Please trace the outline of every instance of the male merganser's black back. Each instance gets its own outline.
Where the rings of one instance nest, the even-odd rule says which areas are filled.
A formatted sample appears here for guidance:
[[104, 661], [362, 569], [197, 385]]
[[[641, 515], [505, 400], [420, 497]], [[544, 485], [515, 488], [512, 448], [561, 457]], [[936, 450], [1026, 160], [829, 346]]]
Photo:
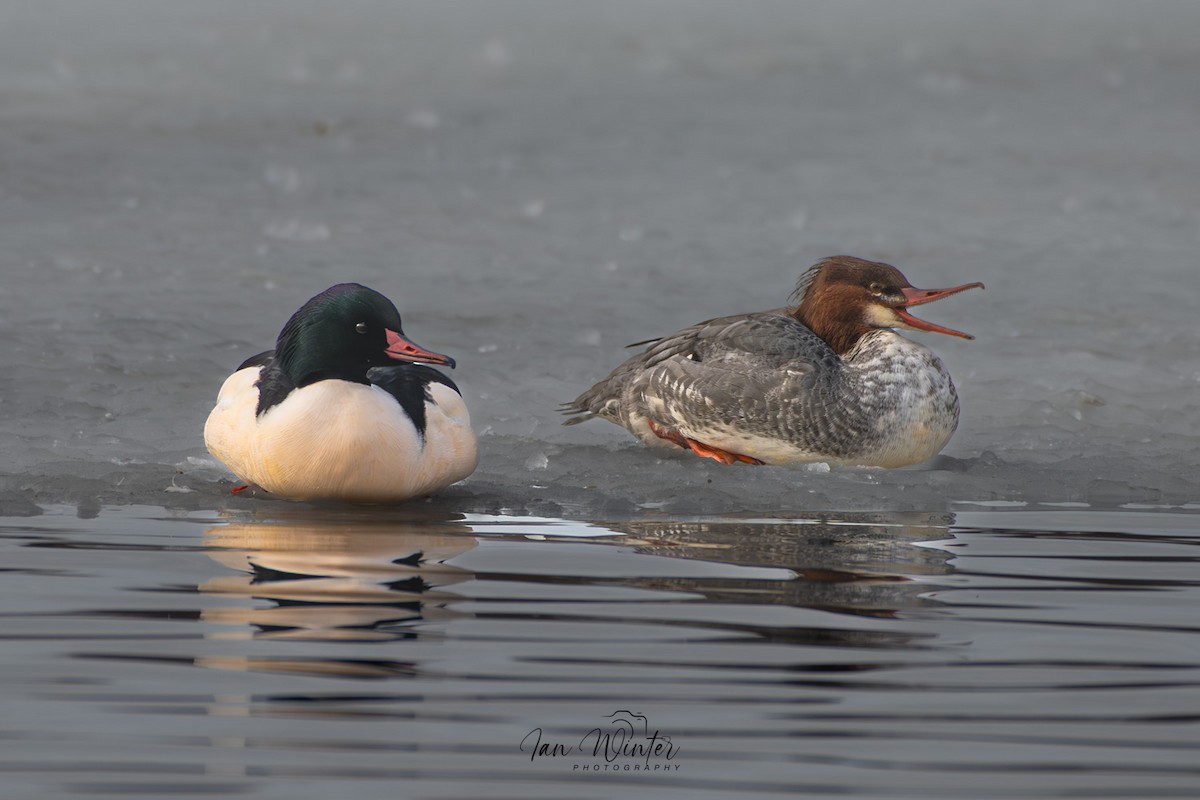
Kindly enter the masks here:
[[439, 371], [428, 366], [412, 364], [400, 366], [376, 367], [368, 371], [367, 378], [370, 384], [380, 387], [393, 396], [412, 421], [422, 439], [426, 436], [426, 404], [433, 401], [431, 387], [436, 384], [446, 386], [461, 396], [461, 392], [455, 383], [450, 378]]

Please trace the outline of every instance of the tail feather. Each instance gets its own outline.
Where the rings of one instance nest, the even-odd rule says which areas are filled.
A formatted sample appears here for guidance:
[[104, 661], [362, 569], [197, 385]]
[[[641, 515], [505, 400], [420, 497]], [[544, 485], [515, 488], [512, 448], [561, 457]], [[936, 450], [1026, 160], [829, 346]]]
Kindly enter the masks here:
[[585, 391], [574, 400], [560, 405], [559, 409], [561, 413], [575, 416], [562, 424], [573, 425], [599, 417], [621, 424], [620, 400], [628, 380], [636, 374], [640, 364], [635, 360], [630, 360], [621, 365], [608, 376]]
[[560, 404], [558, 408], [559, 413], [566, 415], [577, 415], [561, 423], [565, 426], [575, 425], [589, 420], [594, 418], [598, 415], [591, 410], [578, 399], [577, 400]]

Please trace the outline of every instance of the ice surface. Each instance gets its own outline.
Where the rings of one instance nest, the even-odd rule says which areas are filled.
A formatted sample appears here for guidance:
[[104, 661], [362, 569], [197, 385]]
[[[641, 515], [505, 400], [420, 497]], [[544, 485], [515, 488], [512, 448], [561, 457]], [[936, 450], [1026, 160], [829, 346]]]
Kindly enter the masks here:
[[[147, 503], [199, 507], [263, 503], [263, 498], [235, 496], [202, 449], [201, 427], [223, 377], [244, 357], [270, 346], [284, 320], [308, 297], [336, 281], [361, 280], [394, 298], [414, 340], [459, 358], [458, 380], [481, 433], [481, 470], [438, 501], [464, 510], [586, 515], [664, 508], [680, 513], [953, 508], [962, 501], [1172, 505], [1200, 500], [1200, 326], [1200, 161], [1196, 144], [1199, 5], [1074, 2], [755, 4], [677, 2], [389, 4], [360, 0], [339, 4], [50, 0], [0, 3], [0, 326], [7, 366], [0, 396], [0, 507], [13, 514], [50, 501]], [[989, 288], [930, 307], [930, 318], [977, 334], [975, 342], [915, 333], [943, 356], [963, 395], [963, 422], [942, 458], [915, 470], [729, 468], [645, 451], [614, 425], [559, 426], [555, 410], [626, 356], [623, 346], [711, 316], [780, 305], [801, 270], [821, 256], [843, 252], [895, 262], [920, 286], [983, 280]]]

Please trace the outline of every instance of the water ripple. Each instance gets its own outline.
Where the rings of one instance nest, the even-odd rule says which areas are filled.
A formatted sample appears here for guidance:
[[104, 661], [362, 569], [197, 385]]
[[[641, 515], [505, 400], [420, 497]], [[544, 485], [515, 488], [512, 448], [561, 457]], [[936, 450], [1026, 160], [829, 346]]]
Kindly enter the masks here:
[[[818, 520], [640, 519], [602, 522], [405, 512], [380, 519], [315, 510], [270, 519], [165, 513], [159, 509], [109, 509], [83, 526], [70, 510], [51, 508], [36, 521], [0, 521], [6, 568], [0, 617], [6, 715], [0, 771], [17, 792], [58, 796], [147, 796], [246, 793], [317, 798], [352, 780], [364, 796], [391, 796], [397, 779], [422, 796], [608, 796], [611, 791], [684, 797], [848, 795], [879, 797], [1187, 796], [1197, 777], [1200, 627], [1194, 624], [1200, 516], [1154, 513], [965, 512], [960, 515], [834, 515]], [[591, 729], [644, 745], [656, 730], [677, 749], [674, 757], [618, 752], [609, 760], [580, 744]], [[521, 741], [536, 729], [545, 752], [525, 752]], [[994, 776], [995, 788], [980, 787], [979, 776]]]

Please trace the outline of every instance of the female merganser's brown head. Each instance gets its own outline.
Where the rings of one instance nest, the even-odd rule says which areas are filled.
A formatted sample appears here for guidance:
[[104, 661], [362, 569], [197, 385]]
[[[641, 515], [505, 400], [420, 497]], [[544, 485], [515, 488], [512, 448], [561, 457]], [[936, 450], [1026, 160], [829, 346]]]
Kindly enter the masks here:
[[972, 339], [971, 335], [916, 318], [907, 312], [907, 307], [932, 302], [975, 287], [984, 288], [982, 283], [976, 282], [939, 290], [916, 289], [898, 269], [890, 265], [842, 255], [823, 259], [801, 275], [792, 298], [793, 304], [788, 313], [823, 339], [840, 355], [850, 351], [863, 335], [880, 328], [901, 328], [936, 332]]

